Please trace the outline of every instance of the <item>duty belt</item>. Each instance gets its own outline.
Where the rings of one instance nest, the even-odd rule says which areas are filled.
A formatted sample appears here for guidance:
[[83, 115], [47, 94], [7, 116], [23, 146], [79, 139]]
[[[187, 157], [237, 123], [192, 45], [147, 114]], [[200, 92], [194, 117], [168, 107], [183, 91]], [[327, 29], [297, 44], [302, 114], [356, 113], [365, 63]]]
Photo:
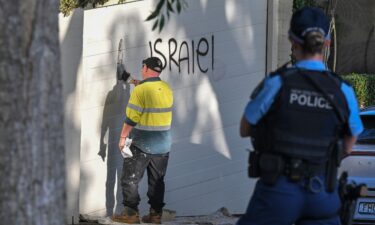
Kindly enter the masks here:
[[314, 164], [304, 161], [300, 159], [287, 159], [284, 171], [284, 174], [288, 177], [293, 181], [299, 181], [303, 178], [310, 178], [319, 175], [324, 175], [326, 171], [326, 167], [324, 162], [324, 164]]

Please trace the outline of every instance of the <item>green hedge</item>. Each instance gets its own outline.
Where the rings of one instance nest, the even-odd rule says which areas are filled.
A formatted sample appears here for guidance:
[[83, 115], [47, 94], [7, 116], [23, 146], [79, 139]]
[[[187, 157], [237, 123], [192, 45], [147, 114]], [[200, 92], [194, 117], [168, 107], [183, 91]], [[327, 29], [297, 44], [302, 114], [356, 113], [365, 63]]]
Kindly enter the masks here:
[[293, 12], [297, 10], [306, 6], [313, 7], [319, 6], [318, 5], [315, 0], [293, 0]]
[[[100, 5], [104, 5], [105, 3], [109, 1], [110, 0], [60, 0], [60, 12], [62, 12], [65, 16], [69, 15], [72, 10], [79, 7], [83, 8], [87, 6], [88, 5], [90, 5], [95, 8], [95, 6]], [[127, 0], [119, 0], [118, 3], [123, 3]]]
[[353, 86], [357, 96], [358, 101], [361, 107], [361, 108], [366, 107], [371, 105], [375, 105], [375, 74], [353, 74], [355, 73], [347, 75], [342, 76], [344, 80], [348, 82]]

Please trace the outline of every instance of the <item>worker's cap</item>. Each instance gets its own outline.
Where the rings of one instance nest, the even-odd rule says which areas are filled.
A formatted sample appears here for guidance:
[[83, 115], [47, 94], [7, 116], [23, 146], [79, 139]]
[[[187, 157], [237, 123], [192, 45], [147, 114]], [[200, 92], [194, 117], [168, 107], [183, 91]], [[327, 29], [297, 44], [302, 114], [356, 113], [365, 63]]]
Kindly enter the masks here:
[[330, 27], [329, 19], [321, 9], [313, 7], [304, 7], [293, 14], [290, 24], [290, 28], [289, 33], [290, 38], [300, 43], [304, 43], [305, 38], [308, 33], [313, 31], [321, 33], [328, 41], [330, 39], [329, 32], [329, 25]]
[[162, 63], [160, 59], [156, 57], [150, 57], [142, 61], [143, 65], [144, 64], [149, 68], [155, 71], [160, 73], [162, 71], [163, 67]]

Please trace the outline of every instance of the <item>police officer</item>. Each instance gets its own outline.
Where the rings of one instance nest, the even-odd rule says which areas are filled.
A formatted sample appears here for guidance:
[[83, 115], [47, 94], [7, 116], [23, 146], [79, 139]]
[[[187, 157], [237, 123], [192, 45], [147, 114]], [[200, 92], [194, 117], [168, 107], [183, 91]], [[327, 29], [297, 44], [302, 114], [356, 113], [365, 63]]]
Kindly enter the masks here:
[[357, 136], [362, 132], [363, 126], [359, 117], [358, 104], [352, 87], [337, 76], [327, 70], [323, 62], [323, 47], [329, 44], [329, 20], [320, 9], [306, 7], [295, 12], [292, 17], [290, 25], [289, 37], [296, 62], [293, 66], [288, 68], [284, 67], [266, 77], [251, 96], [251, 100], [247, 105], [240, 124], [240, 136], [245, 137], [251, 136], [253, 145], [255, 150], [250, 159], [249, 173], [254, 177], [260, 176], [245, 214], [238, 220], [237, 225], [277, 225], [340, 224], [338, 213], [340, 206], [340, 201], [335, 184], [336, 176], [339, 154], [343, 152], [350, 153]]

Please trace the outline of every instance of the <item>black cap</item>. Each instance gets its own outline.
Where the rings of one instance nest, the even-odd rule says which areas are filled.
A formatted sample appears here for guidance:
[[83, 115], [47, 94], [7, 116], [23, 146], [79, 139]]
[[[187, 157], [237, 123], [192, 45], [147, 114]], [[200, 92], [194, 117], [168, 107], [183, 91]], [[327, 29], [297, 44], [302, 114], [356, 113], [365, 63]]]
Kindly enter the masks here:
[[320, 32], [326, 39], [329, 39], [329, 27], [330, 23], [328, 18], [322, 10], [318, 8], [312, 7], [304, 7], [293, 14], [290, 24], [290, 28], [289, 33], [290, 38], [300, 43], [304, 43], [305, 37], [307, 33], [314, 31]]
[[155, 71], [160, 73], [162, 71], [163, 67], [162, 63], [160, 59], [156, 57], [150, 57], [142, 61], [143, 65], [144, 64], [149, 68]]

